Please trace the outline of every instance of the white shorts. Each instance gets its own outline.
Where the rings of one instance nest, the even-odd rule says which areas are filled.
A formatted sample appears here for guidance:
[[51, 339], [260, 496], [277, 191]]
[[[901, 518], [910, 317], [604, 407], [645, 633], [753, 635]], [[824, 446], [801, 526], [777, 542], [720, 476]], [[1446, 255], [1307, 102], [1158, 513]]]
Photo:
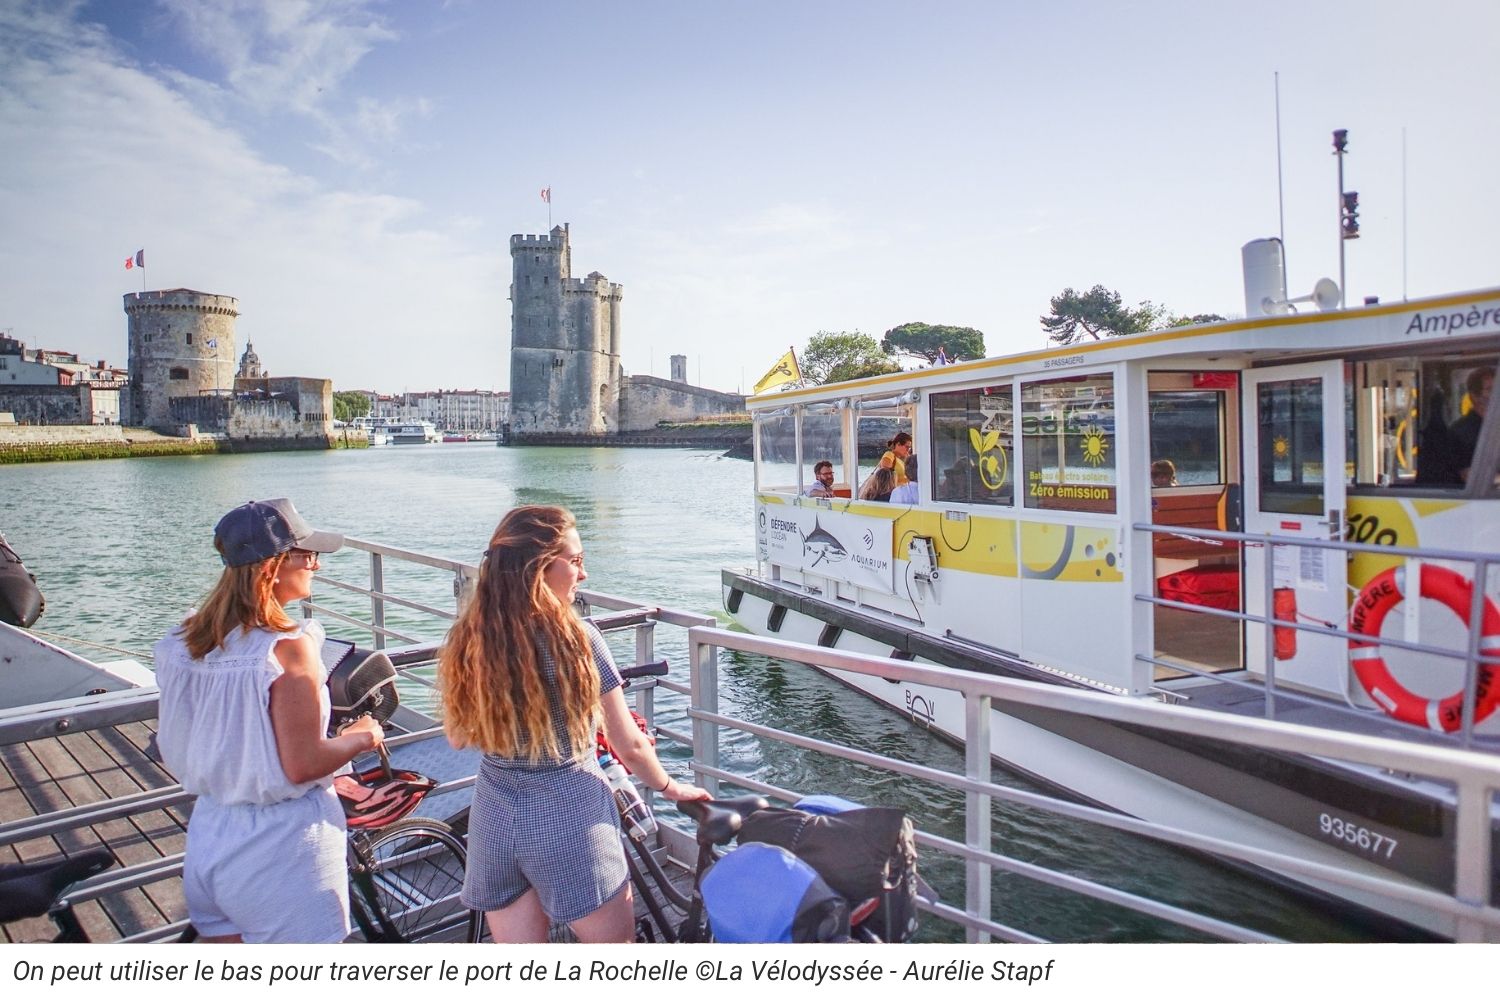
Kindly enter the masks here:
[[332, 788], [318, 787], [299, 798], [268, 805], [220, 805], [205, 797], [196, 802], [189, 824], [182, 882], [191, 921], [201, 936], [214, 937], [238, 934], [248, 943], [328, 943], [342, 941], [349, 933], [348, 881], [345, 822], [342, 808]]

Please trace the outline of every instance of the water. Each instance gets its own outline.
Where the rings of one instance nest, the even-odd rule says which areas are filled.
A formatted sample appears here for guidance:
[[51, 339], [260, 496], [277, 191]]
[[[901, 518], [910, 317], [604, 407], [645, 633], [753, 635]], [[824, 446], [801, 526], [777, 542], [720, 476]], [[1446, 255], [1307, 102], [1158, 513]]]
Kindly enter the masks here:
[[[38, 577], [49, 603], [37, 629], [143, 655], [207, 591], [221, 569], [212, 547], [212, 527], [224, 511], [248, 499], [290, 495], [313, 526], [384, 544], [475, 562], [504, 511], [519, 503], [559, 503], [575, 512], [587, 556], [588, 588], [725, 618], [720, 602], [720, 569], [753, 563], [751, 464], [702, 451], [510, 448], [474, 443], [342, 451], [51, 463], [0, 467], [0, 529]], [[1001, 805], [994, 818], [996, 848], [1003, 853], [1298, 940], [1333, 941], [1369, 939], [1373, 935], [1286, 892], [1146, 840]], [[963, 757], [955, 748], [809, 668], [726, 652], [720, 699], [726, 713], [958, 773]], [[722, 741], [726, 766], [780, 786], [905, 807], [924, 830], [963, 840], [961, 794], [727, 731]], [[1004, 874], [995, 880], [996, 919], [1046, 938], [1064, 941], [1194, 940], [1188, 931]], [[436, 571], [390, 566], [386, 590], [452, 610], [452, 576]], [[963, 902], [963, 869], [927, 851], [922, 868], [950, 903]], [[324, 576], [365, 584], [368, 556], [348, 550], [324, 559]], [[392, 609], [387, 624], [415, 638], [438, 638], [442, 629], [416, 613]], [[684, 677], [685, 642], [675, 629], [658, 629], [658, 647]], [[315, 600], [368, 617], [366, 601], [320, 585]], [[663, 723], [682, 729], [684, 707], [671, 695], [657, 698]], [[953, 930], [928, 921], [926, 933], [949, 938]], [[683, 752], [664, 747], [664, 758], [682, 760]], [[81, 653], [101, 657], [99, 648], [75, 646]]]

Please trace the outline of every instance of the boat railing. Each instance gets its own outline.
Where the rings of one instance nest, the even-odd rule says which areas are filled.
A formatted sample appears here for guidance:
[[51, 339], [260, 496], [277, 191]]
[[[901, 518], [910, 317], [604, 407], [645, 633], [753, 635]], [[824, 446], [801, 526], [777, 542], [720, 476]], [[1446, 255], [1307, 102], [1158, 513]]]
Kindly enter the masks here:
[[1231, 678], [1220, 671], [1204, 670], [1178, 658], [1165, 659], [1139, 652], [1135, 659], [1153, 666], [1205, 677], [1263, 694], [1265, 718], [1275, 719], [1279, 700], [1315, 705], [1334, 713], [1364, 719], [1383, 714], [1378, 709], [1332, 703], [1325, 698], [1311, 697], [1284, 686], [1278, 687], [1273, 632], [1285, 630], [1356, 641], [1380, 648], [1397, 649], [1463, 661], [1461, 725], [1451, 734], [1420, 729], [1423, 740], [1447, 740], [1469, 749], [1479, 744], [1500, 747], [1500, 740], [1475, 734], [1475, 713], [1480, 690], [1480, 666], [1500, 671], [1500, 658], [1484, 649], [1482, 624], [1486, 610], [1489, 567], [1500, 560], [1494, 553], [1374, 544], [1327, 539], [1301, 538], [1137, 522], [1132, 528], [1153, 538], [1160, 535], [1225, 546], [1226, 553], [1238, 551], [1243, 566], [1245, 548], [1265, 548], [1263, 566], [1274, 567], [1277, 548], [1330, 550], [1348, 555], [1369, 555], [1423, 562], [1440, 561], [1472, 565], [1472, 600], [1467, 617], [1467, 644], [1464, 649], [1356, 632], [1328, 623], [1311, 623], [1275, 616], [1275, 578], [1273, 572], [1263, 572], [1262, 614], [1216, 608], [1159, 597], [1155, 592], [1134, 594], [1137, 602], [1258, 626], [1265, 630], [1263, 683]]
[[[702, 783], [713, 791], [723, 781], [791, 802], [807, 791], [781, 788], [727, 767], [719, 751], [719, 731], [726, 728], [964, 793], [964, 840], [960, 842], [918, 830], [919, 844], [962, 860], [966, 870], [963, 908], [939, 902], [930, 911], [963, 927], [968, 940], [1038, 941], [1033, 934], [993, 919], [992, 876], [999, 872], [1016, 874], [1178, 924], [1211, 936], [1238, 941], [1272, 940], [1259, 931], [1032, 864], [993, 850], [992, 807], [1000, 803], [1039, 808], [1060, 816], [1152, 838], [1177, 847], [1195, 849], [1225, 860], [1347, 886], [1380, 899], [1426, 907], [1451, 919], [1456, 940], [1500, 940], [1500, 910], [1486, 904], [1492, 867], [1491, 804], [1500, 784], [1500, 761], [1493, 756], [1444, 746], [1420, 746], [1389, 739], [1299, 726], [1267, 719], [1226, 716], [1219, 713], [812, 646], [710, 627], [689, 629], [694, 767]], [[992, 712], [1012, 705], [1029, 706], [1266, 749], [1305, 754], [1427, 776], [1455, 789], [1455, 876], [1450, 893], [1143, 820], [993, 782], [990, 757]], [[719, 654], [721, 648], [957, 692], [965, 699], [964, 770], [959, 774], [735, 718], [719, 711]]]

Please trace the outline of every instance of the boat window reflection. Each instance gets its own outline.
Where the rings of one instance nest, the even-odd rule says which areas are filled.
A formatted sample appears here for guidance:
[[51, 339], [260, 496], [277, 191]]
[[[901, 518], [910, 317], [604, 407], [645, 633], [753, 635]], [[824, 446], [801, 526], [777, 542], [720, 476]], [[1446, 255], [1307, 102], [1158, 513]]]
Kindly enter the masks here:
[[993, 385], [931, 395], [933, 475], [933, 495], [936, 500], [1010, 506], [1014, 501], [1013, 460], [1014, 438], [1014, 413], [1011, 385]]
[[1021, 415], [1025, 484], [1025, 504], [1027, 508], [1112, 513], [1116, 510], [1115, 425], [1113, 375], [1108, 373], [1022, 384]]

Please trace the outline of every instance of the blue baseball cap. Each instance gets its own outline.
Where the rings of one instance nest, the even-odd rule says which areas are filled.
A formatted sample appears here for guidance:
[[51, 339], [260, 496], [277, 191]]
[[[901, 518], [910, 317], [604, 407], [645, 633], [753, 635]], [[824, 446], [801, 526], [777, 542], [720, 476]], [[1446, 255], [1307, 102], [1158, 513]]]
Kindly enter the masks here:
[[243, 566], [262, 561], [295, 548], [322, 553], [332, 553], [342, 547], [345, 538], [340, 534], [314, 530], [298, 512], [292, 502], [285, 497], [267, 500], [248, 502], [232, 510], [221, 518], [215, 529], [215, 543], [226, 566]]

